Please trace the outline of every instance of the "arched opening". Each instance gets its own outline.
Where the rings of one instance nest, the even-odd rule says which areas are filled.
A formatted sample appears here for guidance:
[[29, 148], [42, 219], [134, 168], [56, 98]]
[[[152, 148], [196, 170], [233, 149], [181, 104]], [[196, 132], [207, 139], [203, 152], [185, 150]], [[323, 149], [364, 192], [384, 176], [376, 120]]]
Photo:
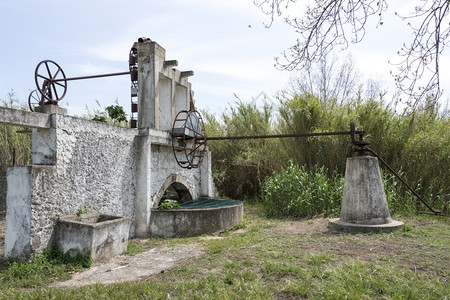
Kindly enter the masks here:
[[191, 194], [187, 188], [181, 183], [177, 182], [172, 182], [174, 183], [170, 184], [164, 192], [162, 196], [159, 200], [158, 205], [163, 201], [167, 199], [174, 200], [176, 200], [179, 204], [193, 200]]
[[176, 200], [179, 204], [193, 200], [193, 193], [190, 187], [189, 183], [185, 177], [180, 174], [172, 174], [166, 178], [165, 182], [162, 184], [160, 189], [153, 199], [156, 206], [160, 206], [161, 202], [167, 199]]

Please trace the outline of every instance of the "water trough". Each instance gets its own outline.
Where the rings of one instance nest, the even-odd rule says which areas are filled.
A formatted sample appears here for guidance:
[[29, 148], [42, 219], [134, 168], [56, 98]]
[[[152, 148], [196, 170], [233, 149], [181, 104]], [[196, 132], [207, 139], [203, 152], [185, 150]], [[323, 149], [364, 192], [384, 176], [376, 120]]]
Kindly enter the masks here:
[[127, 249], [130, 226], [130, 218], [126, 217], [109, 215], [93, 212], [91, 213], [78, 215], [74, 214], [61, 217], [58, 221], [55, 232], [55, 243], [58, 249], [64, 253], [69, 252], [71, 256], [79, 254], [91, 257], [93, 261], [99, 261], [106, 260], [116, 255], [123, 253]]
[[196, 236], [204, 234], [210, 234], [225, 231], [232, 228], [243, 221], [243, 201], [227, 199], [207, 198], [206, 197], [187, 202], [181, 203], [181, 208], [172, 209], [168, 210], [152, 209], [150, 225], [150, 235], [167, 238], [171, 237], [183, 237]]

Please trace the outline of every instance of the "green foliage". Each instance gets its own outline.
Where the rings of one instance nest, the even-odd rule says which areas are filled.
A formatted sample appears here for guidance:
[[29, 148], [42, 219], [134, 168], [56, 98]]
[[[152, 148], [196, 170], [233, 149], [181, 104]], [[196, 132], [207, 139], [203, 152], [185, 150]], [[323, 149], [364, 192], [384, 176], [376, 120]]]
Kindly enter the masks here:
[[309, 171], [302, 167], [296, 166], [291, 162], [289, 166], [281, 171], [266, 178], [263, 184], [261, 198], [267, 215], [273, 217], [282, 217], [286, 216], [295, 217], [304, 217], [322, 214], [331, 215], [337, 215], [339, 212], [343, 189], [343, 178], [338, 174], [331, 178], [328, 177], [327, 170], [323, 167], [316, 167]]
[[90, 212], [89, 211], [86, 207], [87, 206], [83, 206], [83, 207], [78, 208], [76, 212], [76, 214], [79, 218], [82, 214], [86, 214]]
[[[379, 154], [394, 170], [401, 170], [403, 179], [436, 209], [443, 210], [450, 196], [450, 187], [448, 183], [450, 159], [448, 152], [450, 148], [450, 119], [447, 111], [442, 112], [418, 109], [409, 115], [398, 115], [393, 106], [385, 103], [381, 94], [379, 99], [364, 100], [360, 93], [346, 102], [339, 102], [335, 99], [326, 101], [310, 94], [287, 96], [281, 93], [277, 114], [269, 104], [262, 107], [238, 102], [219, 117], [206, 114], [205, 125], [209, 136], [235, 136], [298, 133], [348, 131], [350, 122], [354, 120], [357, 129], [366, 131], [365, 139], [372, 143], [368, 146]], [[316, 170], [317, 166], [324, 167], [326, 174], [333, 182], [335, 174], [344, 175], [346, 158], [352, 155], [353, 149], [349, 135], [302, 138], [290, 138], [276, 139], [212, 141], [208, 144], [212, 152], [212, 168], [217, 189], [222, 196], [241, 199], [254, 199], [261, 195], [261, 185], [266, 177], [288, 166], [290, 161], [308, 171]], [[409, 214], [427, 209], [390, 175], [385, 174], [384, 178], [388, 181], [388, 200], [394, 211]]]
[[[260, 183], [265, 177], [275, 170], [279, 170], [283, 165], [282, 152], [280, 149], [278, 140], [257, 139], [249, 139], [245, 140], [231, 140], [215, 141], [208, 144], [211, 150], [212, 156], [212, 160], [213, 174], [216, 186], [220, 193], [229, 197], [242, 199], [246, 197], [253, 197], [259, 193]], [[274, 116], [273, 107], [266, 103], [263, 107], [259, 108], [254, 104], [248, 104], [238, 101], [235, 107], [231, 107], [221, 114], [219, 121], [214, 115], [203, 112], [206, 130], [209, 136], [233, 136], [266, 135], [273, 133], [273, 122]], [[278, 159], [274, 160], [274, 152], [279, 155]]]
[[168, 210], [172, 209], [181, 208], [181, 205], [175, 200], [169, 199], [165, 199], [167, 200], [163, 200], [157, 208], [157, 209], [164, 210]]
[[92, 258], [88, 256], [85, 256], [79, 253], [74, 256], [70, 256], [70, 251], [64, 253], [60, 251], [55, 247], [52, 247], [51, 250], [44, 252], [44, 256], [48, 261], [54, 265], [64, 265], [68, 271], [79, 270], [86, 268], [90, 268], [92, 264]]
[[110, 105], [105, 108], [105, 110], [108, 114], [115, 124], [118, 123], [126, 122], [127, 119], [126, 114], [122, 106], [118, 105]]
[[23, 262], [7, 261], [2, 263], [0, 275], [0, 286], [5, 287], [36, 287], [45, 285], [57, 278], [63, 279], [69, 277], [69, 273], [85, 268], [89, 268], [91, 266], [92, 262], [91, 258], [80, 254], [73, 257], [72, 258], [68, 252], [65, 254], [55, 248], [53, 248], [36, 257], [30, 262]]
[[128, 126], [126, 113], [122, 106], [118, 105], [118, 101], [116, 98], [115, 104], [107, 107], [103, 109], [98, 101], [96, 101], [97, 107], [93, 108], [86, 107], [87, 114], [81, 117], [88, 119], [96, 121], [125, 127]]
[[106, 117], [102, 115], [95, 115], [92, 119], [92, 120], [100, 122], [107, 123]]

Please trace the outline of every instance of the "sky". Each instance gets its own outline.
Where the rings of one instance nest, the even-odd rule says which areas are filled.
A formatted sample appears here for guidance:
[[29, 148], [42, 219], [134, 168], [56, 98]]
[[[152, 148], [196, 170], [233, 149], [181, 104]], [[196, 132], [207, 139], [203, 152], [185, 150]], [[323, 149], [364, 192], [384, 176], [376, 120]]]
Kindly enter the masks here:
[[[6, 99], [9, 92], [13, 90], [17, 98], [26, 103], [31, 91], [36, 89], [34, 78], [35, 68], [41, 60], [50, 59], [59, 64], [67, 77], [71, 77], [128, 71], [128, 55], [133, 42], [143, 35], [155, 41], [166, 50], [166, 60], [178, 60], [177, 69], [181, 71], [194, 71], [194, 76], [190, 78], [197, 108], [219, 114], [239, 99], [245, 102], [264, 100], [264, 94], [269, 101], [275, 101], [275, 94], [286, 88], [291, 73], [274, 68], [274, 59], [295, 42], [297, 34], [279, 18], [270, 28], [264, 27], [271, 20], [249, 0], [127, 0], [82, 0], [72, 1], [50, 0], [16, 0], [0, 2], [0, 99]], [[370, 78], [380, 80], [388, 89], [394, 89], [390, 72], [394, 67], [387, 62], [395, 59], [395, 53], [409, 37], [406, 26], [393, 17], [394, 9], [390, 9], [382, 27], [376, 28], [375, 23], [369, 24], [366, 37], [362, 43], [350, 46], [348, 50], [334, 53], [338, 57], [351, 53], [365, 80]], [[82, 115], [107, 106], [117, 102], [130, 112], [130, 88], [129, 75], [67, 82], [67, 93], [60, 105], [68, 109], [70, 115]], [[450, 72], [443, 68], [441, 81], [444, 87], [450, 83]], [[441, 59], [441, 65], [450, 64], [449, 54]], [[402, 9], [402, 5], [410, 5], [408, 1], [396, 1], [397, 8]], [[302, 7], [293, 7], [289, 13], [297, 13]]]

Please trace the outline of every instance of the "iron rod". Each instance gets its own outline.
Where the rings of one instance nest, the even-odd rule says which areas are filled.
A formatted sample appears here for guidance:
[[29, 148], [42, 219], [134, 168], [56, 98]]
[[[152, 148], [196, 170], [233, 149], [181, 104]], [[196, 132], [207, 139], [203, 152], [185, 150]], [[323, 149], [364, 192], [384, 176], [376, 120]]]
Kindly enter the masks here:
[[431, 211], [435, 214], [442, 214], [442, 212], [438, 210], [433, 209], [424, 199], [401, 178], [399, 174], [388, 165], [375, 151], [369, 148], [364, 149], [370, 152], [377, 157], [380, 162], [382, 162], [383, 165], [387, 167], [390, 172], [411, 192]]
[[54, 82], [63, 81], [80, 80], [85, 79], [89, 79], [105, 77], [117, 76], [124, 75], [128, 75], [132, 72], [128, 71], [127, 72], [123, 72], [106, 74], [93, 75], [87, 76], [74, 77], [68, 78], [54, 79], [50, 80]]
[[[350, 131], [343, 131], [339, 132], [328, 132], [306, 133], [294, 133], [290, 134], [268, 135], [263, 135], [243, 136], [221, 137], [206, 137], [203, 139], [210, 140], [234, 140], [253, 139], [257, 139], [278, 138], [301, 137], [327, 136], [343, 135], [347, 135], [351, 133]], [[356, 131], [357, 134], [360, 131]]]

